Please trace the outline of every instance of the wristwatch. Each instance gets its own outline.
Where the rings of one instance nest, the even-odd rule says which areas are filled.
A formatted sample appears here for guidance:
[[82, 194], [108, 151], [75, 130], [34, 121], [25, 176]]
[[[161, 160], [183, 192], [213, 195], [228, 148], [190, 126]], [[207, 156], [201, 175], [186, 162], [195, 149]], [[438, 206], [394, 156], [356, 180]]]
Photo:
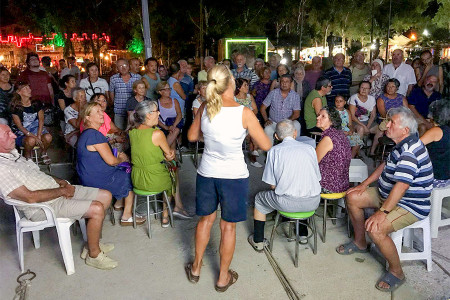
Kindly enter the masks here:
[[386, 214], [387, 214], [391, 213], [383, 208], [380, 208], [380, 212], [381, 211]]

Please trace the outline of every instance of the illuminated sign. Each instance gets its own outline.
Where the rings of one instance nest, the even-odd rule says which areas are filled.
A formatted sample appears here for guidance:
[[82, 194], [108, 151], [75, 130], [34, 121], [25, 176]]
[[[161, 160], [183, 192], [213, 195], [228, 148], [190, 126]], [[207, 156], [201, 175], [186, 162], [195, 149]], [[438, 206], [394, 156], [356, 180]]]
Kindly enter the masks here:
[[55, 51], [55, 48], [53, 44], [50, 45], [36, 44], [36, 52], [42, 52]]
[[[10, 43], [14, 43], [18, 47], [22, 47], [27, 44], [31, 44], [42, 43], [45, 37], [34, 36], [31, 32], [28, 36], [21, 37], [16, 35], [10, 35], [4, 36], [0, 35], [0, 43], [5, 44]], [[108, 43], [110, 42], [110, 37], [104, 33], [102, 33], [100, 37], [96, 34], [92, 34], [89, 37], [87, 33], [83, 33], [79, 37], [77, 33], [73, 33], [70, 38], [71, 41], [76, 41], [81, 42], [87, 40], [103, 40]], [[58, 34], [54, 33], [53, 32], [51, 36], [46, 36], [45, 39], [49, 41], [53, 41]], [[64, 34], [64, 36], [67, 40], [69, 38], [68, 34]]]

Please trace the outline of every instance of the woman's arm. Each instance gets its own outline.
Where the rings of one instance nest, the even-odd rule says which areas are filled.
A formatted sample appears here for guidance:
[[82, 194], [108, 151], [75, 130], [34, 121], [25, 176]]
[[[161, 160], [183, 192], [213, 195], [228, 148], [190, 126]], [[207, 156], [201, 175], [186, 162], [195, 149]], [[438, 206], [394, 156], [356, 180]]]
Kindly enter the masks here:
[[426, 145], [427, 145], [432, 142], [436, 142], [441, 140], [443, 136], [443, 132], [441, 128], [437, 126], [426, 131], [422, 137], [420, 137], [420, 140]]
[[181, 86], [178, 82], [176, 82], [173, 84], [173, 88], [183, 100], [186, 100], [187, 97], [183, 90]]
[[167, 142], [167, 140], [164, 134], [161, 130], [155, 130], [152, 135], [152, 141], [154, 145], [160, 147], [161, 149], [164, 153], [165, 158], [169, 161], [174, 159], [175, 158], [175, 154], [174, 150], [171, 149]]
[[110, 129], [108, 133], [118, 133], [119, 135], [122, 134], [122, 131], [116, 126], [112, 120], [111, 119], [110, 125]]
[[188, 131], [188, 139], [190, 142], [194, 142], [198, 141], [201, 137], [202, 136], [201, 127], [201, 117], [205, 108], [207, 102], [203, 102], [197, 112], [194, 119], [192, 124]]
[[268, 137], [265, 133], [254, 113], [249, 109], [245, 107], [243, 111], [242, 119], [243, 127], [248, 130], [250, 136], [259, 147], [261, 149], [264, 151], [268, 151], [271, 147], [271, 142]]
[[409, 107], [406, 97], [403, 97], [402, 101], [402, 105], [407, 108], [409, 108]]
[[374, 106], [372, 110], [373, 111], [371, 111], [367, 126], [367, 127], [369, 130], [372, 124], [375, 120], [376, 116], [376, 110]]
[[12, 114], [12, 118], [15, 125], [25, 136], [33, 136], [32, 133], [27, 130], [23, 125], [18, 115], [14, 114]]
[[[351, 133], [355, 132], [354, 131], [352, 119], [353, 118], [349, 117], [349, 121], [348, 126], [350, 130], [348, 131]], [[346, 109], [347, 113], [350, 115], [350, 113], [348, 109]]]
[[58, 103], [61, 110], [64, 111], [65, 107], [66, 108], [64, 99], [58, 99]]
[[251, 105], [253, 113], [256, 115], [258, 114], [258, 111], [256, 103], [253, 96], [251, 95], [250, 94], [251, 100]]
[[174, 99], [174, 103], [176, 112], [177, 115], [175, 120], [172, 126], [170, 127], [176, 128], [176, 127], [180, 122], [182, 119], [182, 114], [180, 106], [178, 100]]
[[384, 101], [380, 98], [378, 98], [377, 101], [377, 108], [379, 113], [382, 118], [386, 118], [386, 114]]
[[109, 145], [106, 143], [102, 143], [100, 144], [96, 144], [87, 146], [88, 151], [97, 151], [105, 162], [106, 163], [111, 166], [115, 166], [127, 160], [126, 155], [120, 152], [118, 157], [114, 156]]
[[38, 113], [38, 129], [37, 136], [40, 140], [40, 138], [42, 134], [44, 123], [44, 112], [41, 108]]
[[195, 115], [196, 116], [199, 109], [200, 108], [195, 108], [194, 106], [193, 111], [193, 115], [195, 119]]
[[320, 162], [324, 156], [333, 149], [333, 144], [331, 138], [327, 136], [326, 136], [322, 138], [322, 139], [319, 143], [316, 148], [316, 153], [319, 164]]

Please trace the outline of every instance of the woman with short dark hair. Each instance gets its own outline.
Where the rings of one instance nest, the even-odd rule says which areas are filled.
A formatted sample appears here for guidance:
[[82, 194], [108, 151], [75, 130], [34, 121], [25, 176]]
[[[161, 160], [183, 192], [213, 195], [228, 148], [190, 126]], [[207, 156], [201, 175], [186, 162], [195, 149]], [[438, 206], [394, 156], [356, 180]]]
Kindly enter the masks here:
[[322, 136], [320, 141], [316, 148], [316, 152], [319, 164], [319, 168], [321, 173], [322, 178], [320, 182], [323, 190], [325, 192], [337, 193], [346, 191], [349, 187], [349, 170], [351, 159], [351, 147], [348, 139], [345, 135], [341, 128], [342, 121], [339, 113], [336, 109], [325, 106], [319, 112], [316, 126], [322, 130]]

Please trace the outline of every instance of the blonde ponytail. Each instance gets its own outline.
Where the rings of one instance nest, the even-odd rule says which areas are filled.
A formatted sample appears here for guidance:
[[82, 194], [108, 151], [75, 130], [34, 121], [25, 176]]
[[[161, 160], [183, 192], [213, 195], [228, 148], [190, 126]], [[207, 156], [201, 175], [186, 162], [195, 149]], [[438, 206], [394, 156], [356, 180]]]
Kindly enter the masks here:
[[217, 65], [211, 69], [208, 73], [208, 82], [206, 90], [206, 110], [210, 121], [219, 113], [222, 107], [223, 103], [222, 99], [222, 95], [227, 88], [232, 77], [231, 73], [228, 68], [224, 65]]

